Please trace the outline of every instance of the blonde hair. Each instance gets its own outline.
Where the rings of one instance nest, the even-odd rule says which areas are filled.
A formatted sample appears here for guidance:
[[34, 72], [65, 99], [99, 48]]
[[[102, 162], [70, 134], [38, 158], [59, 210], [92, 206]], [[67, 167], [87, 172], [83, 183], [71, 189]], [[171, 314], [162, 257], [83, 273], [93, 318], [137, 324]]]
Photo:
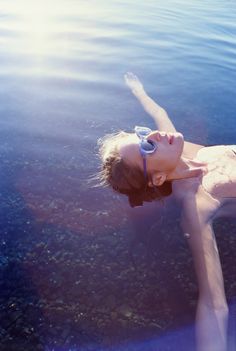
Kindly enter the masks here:
[[116, 191], [128, 196], [129, 202], [132, 207], [142, 205], [144, 201], [148, 201], [159, 200], [166, 196], [170, 195], [172, 191], [171, 182], [165, 182], [161, 187], [152, 187], [148, 186], [147, 181], [142, 170], [137, 166], [127, 164], [122, 158], [118, 149], [120, 141], [130, 136], [132, 134], [122, 131], [116, 133], [108, 134], [98, 140], [99, 153], [102, 163], [101, 171], [98, 173], [97, 178], [102, 186], [111, 186]]

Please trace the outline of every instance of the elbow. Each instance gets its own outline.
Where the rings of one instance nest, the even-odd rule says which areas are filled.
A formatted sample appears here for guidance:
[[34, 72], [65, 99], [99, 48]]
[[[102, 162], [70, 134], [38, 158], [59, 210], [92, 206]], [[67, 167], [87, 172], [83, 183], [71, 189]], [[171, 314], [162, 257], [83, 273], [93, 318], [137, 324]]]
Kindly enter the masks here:
[[214, 306], [214, 311], [219, 312], [223, 315], [226, 316], [230, 315], [229, 314], [229, 308], [227, 304], [223, 305], [218, 305]]
[[222, 298], [221, 300], [208, 299], [204, 299], [200, 298], [198, 304], [202, 306], [206, 306], [204, 307], [209, 310], [213, 310], [219, 312], [220, 312], [226, 316], [229, 314], [229, 308], [227, 303], [225, 299]]

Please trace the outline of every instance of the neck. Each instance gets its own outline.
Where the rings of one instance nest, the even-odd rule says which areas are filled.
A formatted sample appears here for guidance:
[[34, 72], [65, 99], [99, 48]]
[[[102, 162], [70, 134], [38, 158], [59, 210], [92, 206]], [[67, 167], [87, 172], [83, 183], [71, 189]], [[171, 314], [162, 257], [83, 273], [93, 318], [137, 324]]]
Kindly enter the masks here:
[[168, 174], [167, 179], [168, 180], [173, 180], [189, 178], [198, 177], [207, 173], [207, 163], [196, 161], [183, 157], [182, 156], [178, 164], [175, 169]]

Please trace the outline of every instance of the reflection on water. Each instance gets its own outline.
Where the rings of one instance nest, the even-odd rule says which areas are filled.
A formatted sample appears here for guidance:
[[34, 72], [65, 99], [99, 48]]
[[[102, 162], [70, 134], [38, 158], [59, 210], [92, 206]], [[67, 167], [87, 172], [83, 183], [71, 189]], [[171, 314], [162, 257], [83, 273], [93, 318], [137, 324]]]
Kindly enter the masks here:
[[[79, 350], [152, 350], [159, 346], [161, 350], [171, 350], [193, 348], [193, 325], [197, 295], [197, 288], [190, 254], [178, 225], [179, 211], [171, 198], [164, 204], [147, 204], [144, 208], [131, 210], [126, 200], [106, 189], [90, 189], [86, 179], [98, 169], [96, 140], [105, 133], [120, 129], [131, 130], [136, 123], [154, 126], [124, 86], [123, 75], [126, 71], [133, 71], [140, 76], [149, 94], [166, 107], [177, 127], [188, 139], [205, 144], [235, 144], [235, 45], [235, 3], [215, 1], [204, 2], [176, 0], [140, 2], [117, 0], [113, 1], [77, 0], [41, 1], [16, 0], [2, 4], [0, 12], [0, 96], [1, 176], [0, 180], [1, 238], [1, 289], [0, 306], [1, 322], [0, 335], [3, 349], [68, 350], [72, 348]], [[235, 264], [235, 224], [223, 221], [216, 224], [225, 272], [227, 296], [232, 303], [235, 292], [232, 268]]]

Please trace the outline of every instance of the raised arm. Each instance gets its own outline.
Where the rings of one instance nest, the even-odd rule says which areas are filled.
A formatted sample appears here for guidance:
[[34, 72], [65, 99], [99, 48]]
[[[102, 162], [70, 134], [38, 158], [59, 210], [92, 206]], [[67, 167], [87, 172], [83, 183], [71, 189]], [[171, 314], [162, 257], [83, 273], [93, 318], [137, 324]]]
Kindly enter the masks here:
[[131, 90], [134, 95], [139, 101], [143, 107], [146, 112], [153, 118], [159, 130], [169, 132], [176, 132], [176, 130], [167, 113], [167, 112], [152, 99], [147, 95], [144, 89], [142, 84], [138, 78], [137, 76], [130, 72], [129, 72], [125, 74], [124, 78], [127, 85]]
[[196, 318], [196, 333], [197, 351], [206, 351], [210, 350], [219, 351], [227, 351], [227, 333], [228, 309], [225, 295], [222, 271], [217, 245], [211, 223], [207, 221], [206, 209], [205, 204], [199, 201], [195, 198], [185, 200], [182, 217], [182, 226], [187, 238], [193, 257], [199, 288], [199, 295]]

